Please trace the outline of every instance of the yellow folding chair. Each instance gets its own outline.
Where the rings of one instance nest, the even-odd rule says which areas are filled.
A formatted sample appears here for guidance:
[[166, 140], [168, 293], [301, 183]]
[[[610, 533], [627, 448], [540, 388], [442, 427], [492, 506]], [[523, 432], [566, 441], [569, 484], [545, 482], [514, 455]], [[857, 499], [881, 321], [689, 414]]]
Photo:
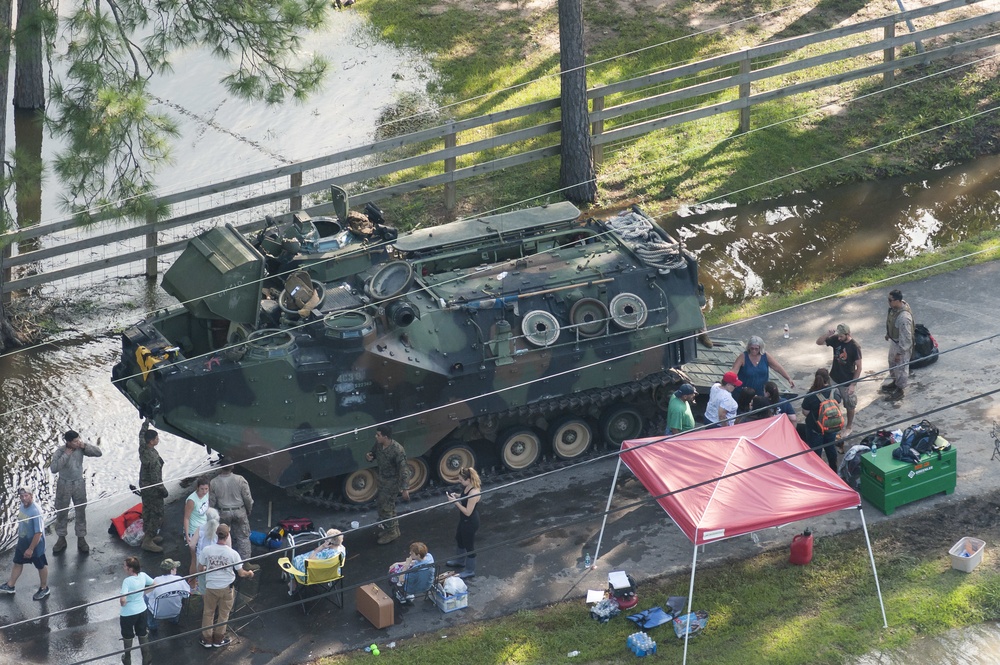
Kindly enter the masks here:
[[[297, 582], [295, 595], [300, 600], [303, 613], [307, 613], [312, 610], [306, 608], [306, 602], [311, 595], [324, 594], [323, 598], [340, 608], [343, 608], [343, 553], [337, 556], [326, 560], [310, 559], [305, 559], [305, 572], [301, 572], [294, 568], [291, 561], [288, 557], [283, 557], [278, 560], [278, 565], [283, 571]], [[339, 592], [333, 593], [337, 588]]]

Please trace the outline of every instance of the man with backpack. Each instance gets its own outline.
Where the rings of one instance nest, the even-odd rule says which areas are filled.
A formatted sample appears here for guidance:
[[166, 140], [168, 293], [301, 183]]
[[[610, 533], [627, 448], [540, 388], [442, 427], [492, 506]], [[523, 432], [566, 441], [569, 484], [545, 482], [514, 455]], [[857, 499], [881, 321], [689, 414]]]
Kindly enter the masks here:
[[901, 399], [904, 394], [904, 389], [908, 382], [909, 364], [914, 344], [914, 323], [910, 307], [903, 299], [900, 289], [893, 289], [888, 296], [888, 302], [889, 306], [887, 314], [885, 339], [889, 342], [888, 363], [891, 381], [880, 388], [881, 392], [887, 393], [886, 399], [893, 401]]
[[846, 424], [842, 432], [842, 437], [846, 438], [850, 435], [857, 403], [856, 388], [856, 381], [860, 378], [862, 371], [862, 353], [860, 345], [851, 335], [850, 327], [845, 323], [839, 323], [835, 330], [828, 330], [826, 334], [822, 335], [816, 340], [816, 344], [822, 346], [830, 346], [833, 350], [833, 360], [829, 374], [833, 384], [842, 384], [838, 390], [842, 404], [846, 412]]

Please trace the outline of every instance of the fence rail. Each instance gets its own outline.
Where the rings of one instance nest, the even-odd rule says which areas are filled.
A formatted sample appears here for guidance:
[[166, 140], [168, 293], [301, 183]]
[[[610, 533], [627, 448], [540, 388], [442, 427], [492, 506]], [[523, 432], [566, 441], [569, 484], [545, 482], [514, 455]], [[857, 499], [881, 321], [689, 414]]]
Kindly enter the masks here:
[[[196, 208], [167, 217], [128, 223], [102, 219], [82, 231], [72, 218], [0, 234], [3, 294], [144, 261], [146, 276], [155, 277], [158, 258], [174, 254], [211, 219], [215, 225], [228, 221], [244, 231], [259, 227], [265, 214], [279, 215], [302, 207], [303, 198], [328, 190], [333, 183], [345, 187], [426, 168], [440, 168], [440, 172], [364, 190], [364, 201], [376, 201], [421, 189], [443, 186], [446, 209], [455, 209], [457, 183], [465, 179], [559, 155], [559, 99], [553, 99], [459, 120], [320, 157], [160, 197], [159, 204]], [[966, 17], [897, 36], [896, 25], [977, 4], [984, 0], [950, 0], [941, 3], [729, 53], [588, 90], [595, 162], [600, 166], [604, 145], [715, 115], [736, 112], [741, 133], [749, 131], [752, 106], [860, 79], [881, 76], [884, 87], [892, 85], [896, 71], [998, 45], [1000, 36], [996, 31], [979, 37], [974, 32], [1000, 23], [1000, 11]], [[782, 86], [779, 78], [803, 74], [812, 68], [876, 56], [882, 61]], [[790, 59], [807, 47], [871, 33], [881, 36], [819, 55]], [[321, 169], [367, 159], [362, 167], [331, 178]], [[428, 143], [433, 146], [415, 154], [379, 163], [375, 160]], [[332, 203], [304, 207], [312, 215], [332, 214]], [[653, 112], [664, 109], [656, 118], [629, 123], [625, 116]], [[697, 107], [670, 113], [671, 105], [702, 99]], [[910, 43], [918, 44], [917, 54], [897, 58], [898, 50]], [[710, 79], [660, 92], [693, 76]], [[505, 125], [526, 119], [534, 125], [508, 130]], [[948, 40], [947, 45], [924, 49], [923, 42]], [[484, 139], [475, 135], [483, 127], [497, 132]], [[513, 153], [497, 158], [489, 154], [500, 147]], [[466, 158], [473, 163], [459, 168], [458, 158]], [[219, 204], [216, 197], [239, 197]], [[630, 94], [641, 97], [611, 103]], [[776, 57], [790, 60], [769, 64]], [[620, 124], [608, 128], [609, 120]]]

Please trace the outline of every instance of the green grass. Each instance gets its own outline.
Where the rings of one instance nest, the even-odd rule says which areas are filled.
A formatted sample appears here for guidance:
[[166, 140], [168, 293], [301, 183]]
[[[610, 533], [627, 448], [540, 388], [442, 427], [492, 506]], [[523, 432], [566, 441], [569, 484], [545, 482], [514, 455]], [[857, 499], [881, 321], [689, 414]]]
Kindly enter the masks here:
[[[753, 108], [751, 133], [738, 136], [735, 113], [712, 117], [607, 147], [599, 174], [599, 206], [612, 207], [638, 202], [657, 215], [681, 204], [722, 198], [739, 203], [846, 183], [914, 172], [996, 151], [1000, 145], [1000, 112], [925, 133], [919, 133], [1000, 104], [1000, 81], [986, 67], [960, 70], [881, 93], [881, 78], [856, 81]], [[375, 32], [385, 39], [423, 50], [439, 76], [427, 90], [436, 103], [448, 106], [446, 117], [465, 118], [559, 96], [556, 7], [530, 12], [487, 4], [486, 12], [472, 12], [447, 3], [428, 0], [370, 0], [355, 6], [370, 17]], [[684, 2], [657, 8], [606, 0], [585, 0], [585, 18], [588, 34], [588, 85], [594, 86], [634, 77], [681, 63], [833, 26], [865, 9], [864, 18], [897, 11], [888, 0], [868, 7], [856, 1], [821, 2], [777, 33], [753, 23], [685, 38], [695, 16], [719, 23], [779, 6], [769, 2], [724, 3], [706, 17], [701, 3]], [[458, 183], [461, 213], [480, 212], [501, 206], [536, 204], [558, 188], [559, 159], [551, 159]], [[430, 188], [392, 201], [403, 227], [433, 224], [442, 218], [440, 190]], [[462, 144], [551, 118], [537, 116], [463, 134]], [[862, 39], [857, 37], [756, 63], [760, 67], [844, 47]], [[949, 65], [934, 63], [925, 69], [905, 71], [896, 78], [900, 83], [943, 72]], [[809, 69], [809, 79], [849, 69], [843, 62]], [[635, 122], [670, 108], [663, 107], [612, 122]], [[441, 164], [405, 174], [406, 178], [440, 172]], [[521, 150], [553, 143], [553, 136], [521, 144]], [[731, 89], [708, 97], [712, 103], [731, 99], [735, 94]], [[635, 92], [609, 97], [607, 107], [631, 99]], [[797, 73], [769, 85], [789, 85], [805, 76]], [[891, 145], [845, 159], [847, 155], [894, 141]], [[851, 67], [876, 61], [873, 56], [852, 61]], [[486, 156], [499, 157], [511, 151], [500, 147]]]
[[[694, 607], [710, 612], [706, 634], [690, 641], [689, 656], [693, 662], [721, 665], [746, 665], [749, 653], [753, 662], [774, 665], [839, 665], [848, 656], [903, 646], [917, 635], [931, 635], [1000, 616], [1000, 574], [985, 565], [968, 575], [951, 569], [947, 555], [919, 560], [909, 553], [896, 532], [884, 533], [879, 528], [871, 529], [880, 581], [891, 621], [889, 630], [884, 629], [863, 535], [857, 531], [817, 541], [813, 563], [801, 567], [789, 565], [785, 549], [766, 552], [744, 561], [698, 569]], [[627, 636], [638, 629], [621, 616], [603, 625], [591, 619], [581, 598], [537, 610], [520, 612], [497, 620], [448, 628], [401, 642], [394, 650], [382, 648], [382, 663], [420, 662], [425, 665], [506, 664], [563, 662], [568, 651], [581, 651], [576, 663], [633, 663], [636, 659], [625, 647]], [[664, 603], [669, 595], [687, 595], [689, 577], [684, 573], [640, 583], [641, 607]], [[666, 625], [650, 633], [657, 642], [660, 662], [679, 662], [683, 644]], [[372, 658], [363, 652], [322, 659], [320, 665], [334, 665]]]

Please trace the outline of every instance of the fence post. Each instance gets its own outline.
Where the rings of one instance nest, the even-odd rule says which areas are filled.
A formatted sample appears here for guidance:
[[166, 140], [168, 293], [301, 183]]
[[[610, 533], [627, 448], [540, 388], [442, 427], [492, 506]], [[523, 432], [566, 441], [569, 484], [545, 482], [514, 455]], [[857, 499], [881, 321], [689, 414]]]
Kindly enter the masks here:
[[[882, 86], [885, 90], [894, 84], [894, 69], [889, 69], [884, 73]], [[884, 58], [884, 62], [888, 63], [895, 61], [895, 48], [891, 47], [883, 50]], [[888, 40], [895, 36], [895, 22], [884, 27], [884, 38]]]
[[296, 192], [290, 197], [289, 203], [291, 212], [292, 211], [302, 210], [302, 197], [299, 191], [303, 181], [303, 175], [301, 171], [290, 174], [289, 176], [290, 182], [290, 188]]
[[[750, 113], [749, 98], [751, 90], [751, 86], [749, 81], [739, 84], [739, 98], [746, 101], [746, 105], [740, 109], [739, 130], [740, 133], [747, 133], [750, 129]], [[739, 69], [739, 75], [748, 75], [751, 71], [751, 62], [748, 50], [744, 48], [743, 53], [743, 58], [740, 60]]]
[[[599, 168], [603, 161], [603, 145], [592, 145], [592, 157], [595, 168]], [[604, 110], [605, 98], [602, 94], [602, 96], [593, 97], [592, 106], [592, 112], [598, 112]], [[592, 137], [596, 137], [603, 134], [604, 124], [604, 120], [597, 120], [591, 124]]]
[[[147, 279], [152, 280], [156, 279], [158, 270], [156, 249], [158, 242], [157, 234], [155, 231], [146, 235], [146, 248], [154, 250], [152, 256], [147, 257], [145, 273]], [[156, 223], [156, 214], [150, 211], [146, 216], [146, 221], [147, 225], [152, 225]]]
[[5, 305], [10, 305], [13, 295], [9, 292], [3, 292], [3, 286], [10, 281], [12, 275], [11, 268], [4, 266], [4, 259], [11, 256], [11, 243], [4, 246], [0, 252], [0, 294], [1, 292], [0, 301]]
[[[444, 203], [445, 209], [450, 213], [454, 211], [457, 201], [457, 191], [455, 182], [452, 180], [445, 183], [444, 190], [444, 194], [445, 198]], [[454, 131], [444, 136], [444, 141], [445, 149], [449, 149], [457, 147], [457, 136]], [[458, 160], [454, 157], [449, 157], [444, 160], [444, 172], [448, 174], [455, 172]]]

